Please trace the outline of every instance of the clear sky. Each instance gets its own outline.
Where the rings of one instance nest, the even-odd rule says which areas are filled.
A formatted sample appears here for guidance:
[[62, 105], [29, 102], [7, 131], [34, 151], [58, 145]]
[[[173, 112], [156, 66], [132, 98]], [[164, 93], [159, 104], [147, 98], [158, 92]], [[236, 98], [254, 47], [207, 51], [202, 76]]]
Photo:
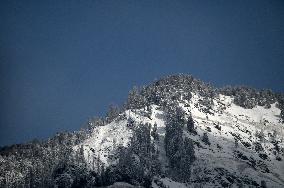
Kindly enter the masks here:
[[216, 86], [233, 85], [247, 85], [258, 88], [268, 88], [284, 93], [284, 0], [255, 0], [241, 1], [219, 0], [197, 1], [137, 0], [88, 0], [44, 1], [0, 0], [0, 131], [0, 145], [24, 142], [36, 138], [46, 138], [58, 131], [69, 130], [78, 130], [86, 121], [88, 117], [104, 114], [109, 104], [121, 104], [126, 98], [128, 91], [135, 85], [141, 85], [149, 83], [155, 79], [166, 75], [180, 73], [188, 73]]

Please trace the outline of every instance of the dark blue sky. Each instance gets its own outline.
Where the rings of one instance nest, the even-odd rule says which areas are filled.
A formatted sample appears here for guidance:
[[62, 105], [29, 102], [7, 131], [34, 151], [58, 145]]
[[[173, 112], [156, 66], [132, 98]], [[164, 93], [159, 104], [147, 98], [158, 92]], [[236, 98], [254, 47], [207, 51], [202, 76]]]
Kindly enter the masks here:
[[27, 141], [33, 138], [46, 138], [58, 131], [67, 130], [78, 130], [86, 121], [88, 117], [104, 114], [110, 103], [121, 104], [125, 99], [130, 88], [134, 85], [142, 85], [150, 82], [165, 75], [179, 73], [189, 73], [216, 86], [244, 84], [258, 88], [270, 88], [276, 91], [284, 92], [284, 1], [253, 0], [247, 1], [210, 0], [206, 1], [152, 1], [101, 0], [79, 1], [43, 1], [1, 0], [0, 5], [0, 110], [0, 145], [16, 143]]

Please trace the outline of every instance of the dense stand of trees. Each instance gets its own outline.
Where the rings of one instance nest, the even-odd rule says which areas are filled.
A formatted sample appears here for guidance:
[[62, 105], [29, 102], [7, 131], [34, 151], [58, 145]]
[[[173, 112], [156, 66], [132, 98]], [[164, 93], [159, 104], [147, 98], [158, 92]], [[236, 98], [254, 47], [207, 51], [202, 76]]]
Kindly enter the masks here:
[[160, 164], [158, 158], [158, 151], [151, 136], [157, 134], [151, 130], [151, 124], [142, 124], [136, 125], [130, 120], [132, 124], [133, 134], [129, 147], [117, 149], [118, 163], [105, 168], [103, 163], [100, 160], [96, 161], [96, 167], [92, 169], [87, 164], [84, 157], [84, 150], [83, 146], [74, 151], [73, 146], [79, 143], [86, 138], [87, 134], [83, 139], [81, 133], [77, 135], [68, 133], [62, 133], [45, 142], [41, 142], [35, 141], [25, 145], [17, 145], [7, 148], [2, 148], [0, 152], [0, 187], [51, 187], [66, 188], [103, 186], [110, 185], [117, 181], [121, 181], [128, 182], [134, 185], [142, 185], [145, 187], [150, 187], [153, 177], [160, 174]]
[[[207, 84], [197, 79], [196, 79], [189, 75], [185, 75], [179, 74], [181, 75], [175, 75], [166, 77], [157, 81], [150, 85], [142, 88], [140, 93], [146, 99], [148, 103], [153, 104], [159, 105], [163, 105], [169, 101], [171, 101], [190, 100], [192, 96], [191, 97], [191, 92], [197, 92], [203, 97], [207, 99], [208, 99], [212, 98], [215, 94], [214, 90], [216, 90], [209, 84]], [[210, 101], [211, 103], [211, 100], [207, 100]]]
[[[282, 114], [284, 114], [284, 95], [282, 94], [277, 93], [273, 92], [272, 91], [267, 89], [259, 90], [253, 88], [242, 86], [244, 87], [232, 87], [228, 86], [218, 90], [219, 93], [230, 96], [234, 96], [234, 103], [242, 107], [250, 109], [256, 106], [256, 105], [263, 106], [266, 108], [270, 108], [272, 103], [278, 102], [278, 106], [281, 110], [281, 114]], [[281, 117], [284, 121], [284, 119], [283, 115]]]
[[150, 104], [154, 104], [162, 106], [171, 101], [191, 100], [191, 92], [196, 92], [204, 98], [199, 102], [202, 106], [202, 110], [207, 113], [210, 113], [211, 107], [213, 103], [213, 98], [219, 94], [233, 96], [235, 104], [245, 108], [252, 108], [256, 106], [256, 105], [263, 106], [266, 108], [270, 108], [271, 104], [278, 102], [278, 106], [281, 111], [280, 116], [284, 122], [284, 94], [276, 93], [266, 89], [260, 90], [255, 89], [248, 87], [243, 86], [239, 87], [233, 87], [229, 86], [219, 89], [212, 86], [192, 77], [193, 76], [180, 74], [180, 75], [169, 76], [154, 82], [154, 83], [140, 89], [136, 87], [130, 92], [127, 103], [127, 108], [130, 109], [141, 108]]
[[127, 182], [134, 185], [141, 185], [145, 187], [150, 187], [152, 180], [155, 175], [159, 175], [161, 171], [160, 163], [158, 159], [158, 151], [154, 143], [151, 138], [151, 135], [154, 135], [151, 130], [151, 124], [139, 124], [137, 125], [133, 125], [133, 136], [131, 139], [129, 147], [125, 148], [123, 147], [118, 149], [117, 153], [118, 157], [118, 162], [108, 167], [102, 175], [103, 182], [97, 185], [109, 185], [115, 182], [120, 181]]
[[20, 145], [15, 145], [8, 147], [1, 148], [0, 153], [0, 157], [1, 163], [0, 168], [0, 187], [55, 187], [62, 183], [61, 180], [67, 181], [68, 176], [57, 176], [56, 171], [62, 165], [74, 162], [74, 165], [84, 164], [85, 163], [82, 156], [78, 153], [74, 153], [72, 146], [79, 143], [83, 140], [87, 138], [87, 132], [83, 131], [81, 131], [74, 133], [60, 133], [47, 141], [43, 142], [35, 140], [29, 143]]
[[[165, 145], [166, 153], [169, 160], [170, 170], [170, 175], [175, 179], [185, 182], [189, 180], [191, 173], [191, 166], [195, 159], [194, 146], [192, 140], [188, 138], [183, 136], [183, 133], [186, 122], [184, 111], [179, 107], [173, 104], [167, 106], [166, 115], [166, 126]], [[187, 120], [191, 122], [191, 119]], [[191, 130], [194, 132], [194, 128]]]
[[168, 76], [153, 83], [147, 86], [143, 86], [142, 88], [135, 87], [130, 91], [127, 102], [125, 106], [126, 109], [137, 109], [144, 108], [152, 104], [163, 106], [170, 101], [175, 101], [177, 102], [191, 99], [192, 92], [196, 92], [203, 98], [199, 102], [201, 110], [207, 113], [211, 113], [212, 106], [213, 102], [213, 98], [219, 94], [233, 96], [235, 104], [245, 108], [252, 108], [256, 106], [256, 105], [263, 106], [266, 108], [270, 108], [272, 103], [278, 102], [278, 106], [281, 111], [280, 116], [284, 122], [284, 95], [277, 93], [271, 91], [267, 89], [259, 90], [248, 87], [243, 86], [239, 87], [233, 87], [229, 86], [219, 89], [192, 77], [193, 76], [180, 74], [176, 75]]

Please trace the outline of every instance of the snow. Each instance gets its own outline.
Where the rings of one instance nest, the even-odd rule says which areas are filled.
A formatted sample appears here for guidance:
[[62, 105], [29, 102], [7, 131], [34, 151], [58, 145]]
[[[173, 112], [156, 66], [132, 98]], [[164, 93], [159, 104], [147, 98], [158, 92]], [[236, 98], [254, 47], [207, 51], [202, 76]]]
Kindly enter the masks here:
[[120, 146], [128, 147], [127, 146], [127, 145], [132, 134], [131, 129], [127, 128], [126, 124], [127, 124], [126, 120], [121, 120], [123, 121], [116, 122], [114, 121], [104, 126], [96, 127], [90, 138], [86, 140], [81, 144], [76, 148], [78, 148], [82, 145], [84, 149], [84, 156], [88, 163], [93, 167], [98, 160], [106, 166], [110, 166], [110, 158], [115, 150]]
[[[201, 147], [195, 146], [195, 154], [197, 158], [192, 167], [193, 174], [191, 180], [193, 182], [201, 177], [209, 177], [213, 179], [219, 175], [216, 169], [220, 168], [232, 175], [245, 178], [249, 177], [259, 183], [264, 179], [269, 187], [284, 187], [284, 160], [282, 155], [282, 161], [276, 161], [276, 156], [273, 152], [274, 146], [267, 135], [277, 131], [277, 140], [283, 140], [284, 127], [279, 118], [280, 111], [277, 107], [276, 103], [272, 104], [270, 108], [267, 109], [261, 106], [257, 106], [252, 109], [245, 109], [233, 103], [233, 97], [220, 95], [213, 99], [214, 106], [211, 110], [212, 114], [206, 114], [201, 109], [202, 107], [199, 101], [204, 99], [196, 93], [192, 93], [192, 100], [180, 102], [180, 106], [193, 117], [198, 135], [193, 135], [184, 130], [184, 135], [192, 139], [195, 143], [199, 143]], [[159, 141], [153, 141], [159, 150], [159, 160], [161, 161], [163, 173], [166, 173], [168, 161], [164, 146], [165, 129], [164, 114], [158, 105], [151, 105], [152, 113], [150, 117], [142, 115], [143, 109], [132, 110], [128, 110], [124, 112], [126, 118], [121, 120], [116, 120], [104, 126], [96, 127], [91, 137], [79, 145], [74, 148], [77, 149], [82, 145], [84, 148], [84, 155], [91, 168], [97, 168], [97, 160], [107, 167], [116, 161], [111, 157], [119, 146], [127, 147], [133, 131], [127, 126], [127, 118], [131, 117], [136, 123], [149, 123], [152, 125], [157, 124], [157, 131], [159, 135]], [[175, 182], [168, 178], [163, 178], [158, 180], [170, 188], [178, 188], [191, 187], [182, 183]], [[259, 141], [264, 150], [261, 152], [267, 154], [267, 159], [263, 160], [255, 150], [254, 143]], [[270, 172], [264, 172], [258, 167], [254, 168], [249, 164], [252, 159], [267, 166]], [[205, 187], [217, 187], [221, 185], [216, 182], [208, 181], [201, 184]], [[211, 144], [207, 145], [201, 141], [203, 133], [207, 133]], [[266, 136], [262, 143], [256, 136], [256, 132], [263, 131]], [[235, 156], [236, 151], [248, 158], [241, 159]], [[237, 146], [235, 140], [237, 137], [239, 140]], [[216, 125], [221, 126], [221, 130], [217, 129]], [[158, 187], [154, 182], [152, 187]], [[284, 144], [279, 144], [283, 148]]]
[[157, 131], [159, 136], [159, 140], [154, 142], [158, 148], [159, 152], [159, 159], [163, 165], [162, 164], [162, 169], [164, 169], [168, 162], [167, 163], [166, 153], [164, 148], [165, 126], [163, 118], [163, 111], [159, 110], [157, 105], [151, 105], [152, 111], [151, 118], [145, 117], [139, 114], [140, 110], [128, 110], [124, 112], [126, 119], [118, 121], [116, 120], [104, 126], [96, 127], [93, 132], [91, 137], [86, 140], [81, 144], [75, 147], [74, 149], [79, 149], [82, 145], [84, 149], [84, 155], [85, 159], [91, 168], [96, 169], [99, 163], [106, 167], [116, 162], [112, 161], [112, 157], [119, 146], [127, 147], [131, 137], [132, 137], [132, 131], [127, 125], [127, 118], [131, 117], [136, 123], [140, 123], [140, 122], [144, 124], [149, 123], [153, 126], [156, 122], [157, 126]]
[[[184, 134], [202, 145], [202, 148], [195, 148], [197, 160], [194, 164], [193, 170], [204, 167], [205, 168], [214, 171], [215, 168], [223, 168], [236, 175], [252, 177], [259, 183], [264, 178], [270, 186], [280, 187], [284, 185], [284, 180], [283, 161], [277, 161], [271, 151], [274, 147], [269, 141], [269, 137], [265, 137], [265, 141], [261, 144], [264, 148], [264, 153], [268, 154], [268, 160], [262, 160], [255, 151], [253, 147], [248, 148], [243, 145], [244, 142], [248, 143], [252, 146], [254, 142], [259, 140], [255, 136], [256, 131], [264, 130], [264, 133], [272, 133], [273, 129], [278, 131], [278, 139], [283, 139], [283, 124], [279, 123], [280, 121], [279, 117], [280, 111], [276, 106], [276, 103], [272, 104], [270, 109], [258, 106], [252, 109], [245, 109], [232, 103], [233, 98], [231, 97], [221, 95], [214, 99], [213, 114], [205, 114], [200, 110], [198, 102], [202, 97], [197, 94], [193, 93], [193, 99], [189, 102], [190, 107], [184, 107], [184, 103], [182, 105], [185, 111], [190, 111], [197, 127], [197, 133], [202, 136], [205, 131], [208, 135], [211, 145], [209, 146], [202, 142], [200, 136], [194, 136], [186, 133]], [[239, 151], [249, 158], [251, 157], [256, 160], [263, 161], [272, 173], [264, 173], [255, 170], [250, 166], [248, 165], [248, 161], [236, 159], [233, 154], [235, 151]], [[241, 140], [241, 144], [239, 141], [236, 149], [234, 135], [238, 135]], [[219, 124], [221, 127], [221, 131], [214, 127]], [[210, 187], [209, 184], [205, 187]]]
[[123, 182], [116, 182], [112, 185], [107, 187], [108, 188], [134, 188], [137, 187], [130, 184]]
[[159, 179], [155, 184], [155, 181], [152, 182], [152, 187], [155, 188], [161, 188], [161, 186], [158, 185], [161, 185], [164, 187], [175, 188], [187, 188], [185, 184], [177, 182], [174, 181], [169, 178], [161, 178], [163, 179]]

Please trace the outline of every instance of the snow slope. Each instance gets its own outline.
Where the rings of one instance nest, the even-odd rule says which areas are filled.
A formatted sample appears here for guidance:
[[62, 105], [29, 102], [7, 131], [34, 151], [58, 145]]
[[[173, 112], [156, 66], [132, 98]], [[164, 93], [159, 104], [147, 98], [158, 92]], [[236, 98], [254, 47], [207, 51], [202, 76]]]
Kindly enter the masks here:
[[143, 116], [139, 113], [142, 110], [127, 110], [120, 116], [125, 117], [120, 120], [116, 120], [107, 125], [95, 128], [90, 138], [86, 140], [81, 144], [75, 147], [75, 149], [79, 149], [82, 145], [84, 149], [84, 156], [90, 167], [96, 169], [98, 160], [106, 167], [115, 162], [112, 157], [113, 157], [114, 153], [120, 146], [127, 147], [129, 142], [132, 135], [132, 131], [127, 125], [127, 118], [131, 117], [136, 123], [142, 122], [143, 123], [149, 123], [152, 125], [157, 124], [157, 131], [159, 135], [159, 141], [156, 143], [159, 148], [159, 158], [163, 165], [165, 166], [167, 163], [166, 155], [164, 147], [165, 125], [163, 119], [163, 111], [158, 110], [158, 106], [152, 105], [152, 113], [150, 118]]
[[[197, 107], [198, 101], [201, 97], [193, 93], [193, 99], [189, 102], [191, 107], [183, 107], [187, 111], [191, 111], [194, 120], [197, 128], [198, 135], [195, 136], [185, 133], [189, 137], [200, 144], [195, 150], [197, 159], [194, 163], [192, 181], [198, 180], [207, 187], [213, 187], [219, 184], [222, 185], [238, 184], [237, 179], [251, 179], [260, 185], [261, 180], [265, 180], [269, 187], [284, 187], [284, 162], [276, 160], [277, 154], [273, 154], [274, 146], [270, 141], [272, 138], [267, 135], [273, 135], [273, 131], [277, 131], [278, 134], [275, 140], [283, 140], [283, 124], [281, 124], [279, 117], [280, 111], [274, 103], [269, 110], [259, 106], [252, 109], [245, 109], [232, 103], [233, 98], [221, 95], [214, 99], [214, 106], [211, 114], [205, 114]], [[207, 133], [211, 144], [207, 145], [200, 140], [203, 133]], [[262, 142], [255, 136], [256, 132], [260, 132], [263, 130], [265, 137]], [[257, 152], [254, 145], [255, 142], [259, 142], [263, 148], [263, 151]], [[264, 154], [267, 155], [267, 159], [261, 158]], [[215, 127], [220, 126], [221, 130]], [[219, 176], [221, 172], [223, 175]], [[280, 146], [283, 148], [283, 144]]]
[[[153, 187], [159, 187], [158, 183], [170, 187], [195, 187], [199, 186], [204, 187], [235, 187], [248, 185], [255, 186], [259, 186], [264, 179], [268, 187], [284, 187], [284, 162], [283, 153], [281, 154], [275, 150], [275, 141], [279, 141], [278, 147], [283, 148], [283, 137], [284, 127], [279, 118], [280, 111], [277, 107], [276, 103], [271, 105], [269, 109], [259, 106], [252, 109], [245, 109], [234, 104], [232, 97], [220, 95], [213, 100], [214, 105], [209, 114], [202, 111], [202, 105], [198, 102], [204, 99], [196, 93], [192, 93], [192, 97], [190, 101], [183, 100], [179, 105], [183, 108], [187, 115], [191, 114], [194, 120], [198, 135], [190, 134], [184, 126], [184, 135], [192, 139], [195, 144], [195, 153], [197, 160], [193, 163], [190, 184], [185, 184], [174, 182], [168, 178], [159, 179], [157, 184], [153, 181]], [[156, 146], [159, 147], [159, 159], [162, 164], [162, 170], [167, 174], [167, 165], [168, 163], [164, 147], [165, 128], [164, 115], [159, 106], [151, 105], [152, 113], [150, 117], [143, 116], [143, 109], [131, 110], [126, 111], [118, 118], [107, 125], [95, 128], [90, 138], [86, 140], [81, 144], [75, 147], [75, 150], [82, 146], [84, 149], [84, 156], [91, 168], [96, 169], [99, 160], [105, 167], [117, 161], [113, 158], [114, 152], [120, 146], [127, 147], [133, 131], [127, 126], [127, 118], [131, 117], [137, 123], [142, 122], [144, 123], [157, 124], [159, 137], [159, 141], [156, 142]], [[210, 145], [205, 144], [202, 140], [204, 132], [209, 136]], [[261, 132], [265, 135], [261, 140], [257, 135]]]

